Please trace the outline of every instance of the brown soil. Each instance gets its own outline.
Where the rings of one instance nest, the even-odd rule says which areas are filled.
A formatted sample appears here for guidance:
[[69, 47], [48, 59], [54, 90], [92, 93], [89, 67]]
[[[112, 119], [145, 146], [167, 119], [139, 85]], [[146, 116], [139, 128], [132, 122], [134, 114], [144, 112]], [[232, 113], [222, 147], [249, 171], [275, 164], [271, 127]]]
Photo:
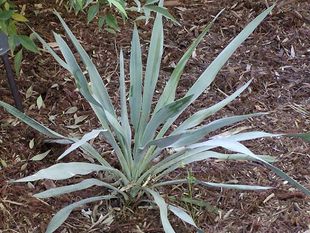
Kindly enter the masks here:
[[[198, 109], [217, 102], [222, 99], [248, 80], [254, 78], [250, 88], [231, 104], [213, 118], [262, 111], [271, 112], [267, 116], [254, 119], [238, 126], [246, 126], [252, 129], [286, 133], [305, 132], [310, 131], [310, 3], [306, 0], [288, 0], [280, 3], [273, 12], [241, 47], [237, 51], [222, 70], [210, 88], [182, 117], [183, 119]], [[232, 182], [237, 180], [241, 183], [250, 184], [270, 185], [276, 188], [270, 191], [254, 192], [204, 189], [194, 186], [192, 196], [196, 200], [204, 200], [200, 206], [179, 201], [180, 205], [189, 210], [195, 217], [197, 224], [207, 232], [306, 232], [310, 227], [310, 199], [284, 182], [263, 166], [253, 163], [207, 161], [189, 167], [195, 177], [214, 182]], [[42, 142], [43, 137], [0, 109], [0, 158], [2, 162], [0, 173], [0, 232], [43, 232], [49, 220], [55, 212], [65, 205], [81, 198], [101, 194], [101, 189], [92, 189], [81, 193], [43, 201], [32, 197], [32, 194], [50, 187], [53, 183], [46, 182], [12, 185], [6, 181], [32, 174], [42, 168], [53, 164], [65, 147], [57, 145], [47, 145]], [[178, 91], [181, 96], [214, 58], [245, 25], [267, 6], [265, 0], [254, 1], [248, 0], [230, 1], [226, 0], [210, 1], [196, 1], [172, 1], [178, 5], [169, 6], [169, 10], [181, 22], [181, 27], [173, 25], [169, 22], [165, 22], [165, 42], [166, 48], [163, 64], [163, 79], [158, 86], [159, 91], [171, 69], [171, 65], [177, 62], [186, 49], [203, 28], [222, 8], [227, 8], [198, 49], [186, 68]], [[97, 123], [88, 105], [75, 90], [74, 84], [69, 75], [47, 54], [35, 55], [27, 53], [23, 62], [22, 72], [17, 81], [23, 98], [23, 104], [28, 115], [61, 133], [80, 134], [96, 127]], [[114, 35], [104, 32], [99, 32], [95, 23], [86, 25], [84, 16], [75, 17], [49, 1], [41, 1], [44, 10], [39, 9], [36, 15], [34, 1], [18, 0], [18, 4], [27, 4], [27, 11], [32, 27], [48, 41], [53, 41], [51, 31], [62, 32], [61, 26], [52, 12], [53, 7], [62, 12], [63, 16], [87, 51], [92, 56], [105, 82], [114, 102], [118, 101], [117, 91], [118, 85], [117, 59], [119, 48], [123, 48], [128, 59], [132, 25], [128, 22], [122, 26], [121, 33]], [[124, 208], [112, 210], [114, 218], [110, 225], [104, 224], [94, 225], [100, 215], [105, 216], [107, 212], [105, 202], [84, 207], [96, 211], [92, 219], [83, 216], [80, 211], [75, 211], [58, 232], [162, 232], [158, 210], [138, 207], [132, 209]], [[297, 139], [282, 138], [270, 140], [260, 140], [246, 143], [255, 153], [274, 155], [280, 160], [275, 164], [310, 189], [309, 144]], [[167, 197], [174, 201], [189, 197], [187, 186], [178, 186], [172, 189], [163, 190]], [[12, 103], [11, 96], [7, 86], [4, 68], [0, 64], [0, 100]], [[80, 128], [73, 129], [67, 128], [74, 123], [73, 114], [63, 114], [71, 106], [77, 106], [77, 116], [87, 116]], [[170, 217], [177, 232], [189, 232], [193, 231], [171, 215]], [[140, 35], [146, 43], [149, 38], [151, 25], [140, 24]], [[32, 156], [46, 151], [51, 148], [49, 156], [41, 162], [29, 161]], [[39, 110], [36, 105], [36, 99], [40, 94], [43, 98], [45, 106]], [[69, 158], [73, 161], [82, 160], [81, 152], [77, 151]], [[187, 177], [187, 170], [181, 170], [172, 175], [178, 177]], [[27, 90], [32, 86], [33, 90], [32, 95], [26, 97]], [[29, 143], [34, 138], [34, 147], [30, 150]]]

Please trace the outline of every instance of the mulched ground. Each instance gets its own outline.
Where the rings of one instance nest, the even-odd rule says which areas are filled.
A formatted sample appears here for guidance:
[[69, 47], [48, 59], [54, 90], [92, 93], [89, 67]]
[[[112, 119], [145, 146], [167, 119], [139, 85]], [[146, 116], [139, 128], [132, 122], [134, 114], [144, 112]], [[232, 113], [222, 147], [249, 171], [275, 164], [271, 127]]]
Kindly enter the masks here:
[[[281, 2], [273, 12], [238, 50], [224, 67], [212, 85], [200, 99], [182, 116], [181, 120], [200, 108], [215, 103], [231, 93], [248, 80], [254, 78], [251, 86], [242, 96], [212, 118], [262, 111], [269, 111], [269, 115], [252, 120], [237, 126], [267, 131], [289, 133], [310, 131], [310, 3], [306, 0], [290, 0]], [[195, 216], [197, 224], [207, 232], [306, 232], [310, 227], [310, 199], [289, 186], [267, 169], [254, 163], [218, 162], [208, 161], [193, 165], [189, 169], [195, 177], [214, 182], [237, 182], [248, 184], [274, 185], [274, 190], [263, 192], [244, 192], [228, 190], [207, 190], [194, 186], [191, 197], [186, 186], [180, 186], [162, 191], [173, 201], [176, 196], [180, 204]], [[102, 191], [96, 188], [81, 193], [43, 201], [31, 197], [32, 193], [51, 187], [54, 183], [44, 182], [14, 185], [7, 183], [8, 180], [26, 176], [42, 168], [53, 164], [58, 155], [65, 149], [60, 146], [42, 144], [42, 136], [19, 122], [0, 109], [0, 158], [2, 163], [0, 173], [0, 232], [43, 232], [49, 220], [55, 211], [69, 203], [91, 195], [98, 194]], [[159, 92], [173, 65], [202, 29], [222, 8], [227, 8], [198, 49], [186, 68], [178, 91], [181, 96], [214, 58], [245, 25], [266, 7], [266, 1], [253, 1], [249, 0], [231, 1], [226, 0], [210, 1], [195, 0], [197, 1], [173, 1], [176, 5], [168, 7], [172, 14], [178, 19], [182, 26], [178, 27], [169, 22], [165, 23], [165, 49], [162, 79], [158, 86]], [[80, 134], [96, 127], [97, 123], [87, 104], [75, 90], [74, 84], [67, 73], [61, 69], [49, 55], [44, 53], [40, 55], [26, 54], [18, 82], [27, 114], [61, 133], [72, 134]], [[121, 32], [115, 35], [98, 31], [96, 24], [86, 25], [84, 17], [66, 13], [63, 9], [48, 1], [41, 1], [43, 8], [34, 5], [37, 1], [25, 1], [19, 0], [18, 3], [27, 5], [26, 11], [30, 17], [31, 26], [46, 39], [53, 42], [51, 31], [62, 32], [60, 24], [52, 13], [53, 7], [62, 12], [65, 19], [94, 60], [114, 101], [118, 99], [116, 92], [118, 76], [117, 67], [118, 50], [123, 47], [127, 59], [132, 25], [128, 23], [122, 26]], [[83, 216], [80, 211], [75, 211], [59, 232], [162, 232], [158, 210], [139, 207], [107, 210], [104, 203], [87, 206], [95, 213], [92, 219]], [[280, 139], [254, 141], [246, 143], [255, 153], [275, 155], [280, 160], [275, 164], [310, 189], [309, 145], [299, 140], [284, 138]], [[12, 103], [5, 79], [4, 69], [1, 64], [0, 75], [0, 100]], [[143, 50], [147, 49], [151, 26], [140, 23], [140, 34], [144, 41]], [[177, 232], [192, 232], [183, 223], [170, 216]], [[35, 155], [46, 151], [51, 148], [49, 156], [41, 162], [29, 161]], [[41, 94], [45, 107], [38, 109], [36, 101]], [[172, 175], [176, 177], [187, 177], [187, 171], [181, 170]], [[77, 107], [77, 114], [63, 114], [73, 106]], [[80, 152], [74, 152], [70, 158], [75, 161], [81, 159]], [[190, 204], [185, 201], [189, 198], [197, 200], [197, 204]], [[74, 122], [77, 118], [82, 120], [75, 129]], [[34, 140], [34, 147], [30, 149], [30, 140]]]

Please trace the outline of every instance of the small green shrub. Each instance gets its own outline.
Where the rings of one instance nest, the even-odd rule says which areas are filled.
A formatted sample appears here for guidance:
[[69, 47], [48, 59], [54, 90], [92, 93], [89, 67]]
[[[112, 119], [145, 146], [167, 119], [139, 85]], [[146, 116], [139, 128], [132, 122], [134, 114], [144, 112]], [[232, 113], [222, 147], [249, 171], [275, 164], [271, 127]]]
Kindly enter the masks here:
[[[0, 0], [0, 32], [5, 33], [8, 37], [9, 44], [12, 55], [14, 55], [15, 50], [17, 46], [21, 44], [23, 48], [35, 53], [39, 52], [35, 44], [29, 36], [19, 34], [18, 29], [18, 24], [24, 23], [28, 21], [26, 17], [21, 14], [16, 10], [16, 6], [10, 1], [6, 0]], [[22, 59], [22, 48], [16, 53], [14, 62], [15, 66], [16, 73], [19, 73], [21, 63]]]
[[[147, 0], [142, 3], [138, 0], [134, 0], [135, 6], [128, 6], [130, 1], [120, 0], [67, 0], [66, 5], [69, 11], [73, 10], [77, 14], [81, 12], [87, 12], [87, 22], [89, 23], [93, 21], [97, 16], [99, 29], [102, 29], [105, 24], [105, 29], [110, 32], [114, 33], [119, 30], [118, 22], [115, 16], [115, 11], [121, 15], [123, 19], [127, 19], [127, 11], [133, 11], [144, 14], [144, 16], [139, 16], [136, 20], [142, 19], [149, 20], [151, 11], [158, 12], [162, 14], [169, 19], [173, 20], [175, 23], [175, 20], [165, 7], [154, 5], [160, 0]], [[62, 0], [61, 4], [65, 4]], [[59, 3], [59, 0], [55, 1]]]
[[[154, 23], [145, 71], [143, 70], [141, 49], [137, 27], [133, 30], [129, 70], [130, 85], [129, 90], [129, 105], [127, 105], [127, 95], [125, 81], [124, 56], [121, 50], [120, 55], [120, 71], [119, 75], [120, 89], [120, 115], [117, 115], [106, 88], [98, 72], [90, 58], [60, 16], [56, 13], [73, 45], [79, 54], [85, 66], [85, 71], [80, 67], [68, 45], [60, 35], [54, 34], [56, 41], [63, 56], [64, 60], [55, 53], [42, 38], [38, 37], [45, 47], [61, 65], [71, 73], [80, 92], [90, 104], [100, 123], [101, 127], [85, 134], [82, 138], [72, 138], [64, 136], [46, 127], [7, 104], [0, 101], [0, 106], [4, 107], [7, 111], [40, 132], [49, 137], [55, 142], [72, 144], [58, 159], [62, 159], [75, 149], [79, 148], [95, 160], [96, 164], [88, 162], [77, 162], [59, 163], [43, 169], [32, 175], [20, 179], [14, 182], [31, 182], [43, 179], [60, 180], [68, 179], [77, 175], [86, 175], [94, 172], [108, 174], [110, 180], [96, 178], [86, 179], [79, 183], [50, 189], [34, 195], [38, 198], [47, 198], [81, 190], [94, 186], [99, 186], [111, 191], [108, 195], [90, 197], [71, 204], [58, 211], [49, 224], [46, 232], [54, 232], [66, 219], [74, 209], [84, 204], [101, 200], [119, 199], [128, 204], [135, 202], [142, 198], [155, 203], [159, 207], [161, 222], [166, 233], [175, 232], [168, 219], [168, 210], [185, 222], [197, 228], [192, 217], [181, 208], [166, 202], [159, 192], [160, 187], [168, 185], [185, 184], [195, 184], [195, 186], [248, 190], [266, 190], [272, 187], [218, 183], [214, 183], [196, 179], [191, 176], [186, 176], [182, 179], [167, 180], [168, 174], [191, 163], [209, 159], [255, 161], [266, 166], [278, 175], [309, 196], [310, 191], [271, 164], [275, 160], [272, 156], [256, 155], [240, 142], [259, 138], [281, 136], [258, 131], [241, 133], [219, 137], [208, 137], [210, 133], [235, 123], [266, 114], [259, 113], [221, 118], [204, 125], [203, 121], [224, 107], [236, 98], [250, 85], [251, 80], [232, 94], [213, 106], [198, 111], [175, 128], [168, 132], [173, 123], [187, 107], [197, 99], [212, 82], [219, 71], [233, 53], [271, 11], [274, 7], [270, 7], [258, 16], [241, 31], [206, 69], [183, 97], [175, 100], [177, 86], [184, 68], [192, 53], [208, 31], [213, 23], [209, 24], [180, 59], [155, 106], [151, 104], [159, 75], [163, 49], [163, 34], [162, 15], [158, 13]], [[97, 138], [103, 139], [113, 147], [114, 153], [109, 156], [116, 156], [120, 168], [113, 167], [107, 158], [103, 157], [88, 141]], [[220, 153], [213, 150], [220, 147], [232, 152], [232, 154]]]

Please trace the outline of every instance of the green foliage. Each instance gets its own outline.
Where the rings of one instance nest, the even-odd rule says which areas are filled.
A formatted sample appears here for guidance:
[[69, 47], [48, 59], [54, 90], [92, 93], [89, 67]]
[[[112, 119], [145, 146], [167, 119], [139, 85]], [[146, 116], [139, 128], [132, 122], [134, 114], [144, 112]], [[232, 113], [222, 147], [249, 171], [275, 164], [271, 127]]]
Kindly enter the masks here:
[[[17, 45], [21, 44], [23, 48], [35, 53], [39, 52], [35, 44], [29, 36], [19, 34], [17, 29], [19, 24], [27, 22], [27, 18], [16, 10], [16, 6], [10, 1], [6, 0], [0, 0], [0, 32], [5, 33], [8, 37], [10, 49], [13, 55]], [[17, 53], [14, 60], [14, 65], [17, 75], [19, 72], [22, 60], [22, 50], [20, 49]]]
[[[175, 232], [168, 218], [168, 210], [187, 223], [198, 229], [192, 217], [181, 208], [167, 203], [159, 191], [160, 187], [168, 185], [188, 184], [203, 187], [249, 190], [267, 190], [271, 187], [236, 184], [214, 183], [197, 179], [190, 175], [182, 179], [167, 180], [167, 175], [175, 170], [184, 168], [191, 163], [209, 159], [226, 160], [255, 161], [268, 167], [278, 175], [309, 196], [310, 191], [280, 170], [272, 165], [274, 158], [266, 155], [256, 155], [241, 142], [266, 137], [277, 137], [281, 135], [255, 131], [222, 136], [218, 135], [210, 138], [210, 133], [250, 118], [263, 115], [264, 113], [251, 114], [239, 116], [224, 117], [207, 124], [203, 124], [204, 120], [224, 107], [240, 95], [252, 81], [247, 83], [234, 93], [213, 106], [198, 111], [181, 124], [168, 131], [180, 114], [208, 88], [219, 71], [233, 53], [271, 11], [274, 7], [270, 7], [258, 16], [241, 31], [218, 56], [202, 74], [184, 96], [177, 100], [175, 99], [177, 87], [183, 70], [192, 53], [208, 31], [214, 21], [212, 21], [190, 47], [177, 64], [163, 92], [155, 106], [153, 106], [153, 97], [160, 71], [160, 64], [162, 59], [164, 38], [163, 33], [162, 14], [158, 13], [155, 20], [150, 43], [145, 72], [142, 63], [142, 57], [138, 31], [135, 25], [132, 38], [129, 71], [130, 86], [128, 96], [125, 83], [125, 73], [123, 51], [120, 52], [119, 92], [120, 100], [120, 111], [115, 110], [102, 79], [91, 59], [60, 16], [56, 13], [73, 45], [78, 53], [83, 63], [84, 71], [79, 65], [65, 40], [59, 34], [53, 34], [64, 59], [58, 56], [41, 37], [37, 36], [44, 46], [61, 65], [71, 73], [80, 92], [89, 103], [101, 124], [100, 128], [92, 130], [80, 138], [67, 137], [53, 131], [7, 104], [0, 101], [0, 105], [12, 114], [38, 131], [51, 138], [53, 142], [71, 144], [65, 152], [59, 156], [58, 160], [62, 159], [78, 148], [95, 160], [96, 164], [88, 162], [77, 162], [59, 163], [41, 170], [30, 176], [20, 179], [14, 182], [30, 182], [43, 179], [60, 180], [68, 179], [74, 176], [100, 172], [109, 176], [109, 182], [98, 178], [86, 179], [79, 183], [50, 189], [34, 195], [39, 198], [48, 198], [89, 188], [95, 185], [111, 190], [111, 195], [91, 197], [72, 204], [60, 210], [52, 219], [49, 224], [46, 232], [54, 232], [66, 219], [73, 209], [87, 203], [115, 198], [121, 199], [129, 204], [134, 202], [141, 197], [148, 198], [159, 207], [161, 222], [166, 233]], [[92, 146], [87, 142], [96, 138], [103, 139], [111, 145], [120, 168], [116, 168]], [[221, 153], [213, 150], [217, 148], [224, 148], [231, 153]]]
[[145, 14], [137, 18], [137, 20], [142, 19], [148, 20], [150, 17], [150, 12], [158, 12], [162, 14], [169, 19], [176, 22], [172, 15], [162, 6], [156, 6], [155, 4], [159, 2], [159, 0], [149, 1], [144, 1], [144, 5], [138, 0], [134, 0], [135, 6], [132, 6], [128, 3], [132, 3], [130, 1], [120, 0], [67, 0], [67, 10], [73, 10], [77, 14], [81, 12], [86, 12], [87, 16], [87, 24], [98, 18], [98, 25], [100, 30], [105, 26], [107, 31], [114, 33], [119, 30], [118, 22], [116, 18], [116, 12], [124, 19], [128, 18], [127, 11], [132, 11]]

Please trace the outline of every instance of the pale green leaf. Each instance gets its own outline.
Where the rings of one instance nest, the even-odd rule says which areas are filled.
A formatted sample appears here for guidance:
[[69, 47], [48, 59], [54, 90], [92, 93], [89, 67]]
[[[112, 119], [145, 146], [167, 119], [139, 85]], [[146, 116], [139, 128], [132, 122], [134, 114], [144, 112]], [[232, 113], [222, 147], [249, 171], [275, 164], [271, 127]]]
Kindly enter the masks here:
[[23, 52], [21, 48], [19, 51], [19, 52], [16, 53], [14, 57], [14, 68], [17, 75], [21, 74], [20, 73], [21, 66], [23, 57], [22, 51]]
[[75, 142], [59, 156], [57, 160], [59, 160], [66, 156], [67, 155], [81, 146], [87, 142], [97, 137], [98, 137], [98, 135], [102, 133], [107, 132], [107, 130], [99, 129], [95, 129], [97, 130], [92, 130], [92, 131], [85, 134], [83, 136], [81, 139]]
[[179, 25], [180, 25], [175, 18], [171, 15], [167, 9], [167, 8], [159, 6], [153, 5], [146, 5], [142, 8], [146, 9], [145, 8], [147, 9], [161, 14], [168, 19], [169, 19], [175, 23]]
[[111, 168], [101, 165], [94, 164], [82, 162], [71, 162], [67, 163], [60, 163], [56, 164], [44, 169], [42, 169], [33, 175], [28, 176], [24, 178], [19, 179], [13, 182], [28, 182], [35, 181], [43, 179], [58, 180], [62, 180], [70, 178], [76, 175], [85, 175], [93, 172], [104, 171], [113, 171], [116, 169]]
[[[274, 7], [274, 5], [267, 9], [258, 16], [243, 29], [229, 44], [217, 57], [208, 67], [188, 91], [186, 94], [186, 96], [194, 95], [190, 103], [186, 106], [184, 106], [184, 110], [195, 100], [201, 95], [204, 91], [213, 81], [217, 74], [231, 56], [236, 50], [248, 37], [264, 19], [272, 10]], [[176, 117], [169, 119], [163, 127], [158, 135], [160, 136], [164, 135], [171, 125], [176, 120], [178, 116], [174, 116]]]
[[38, 154], [30, 159], [30, 160], [35, 161], [40, 161], [44, 159], [49, 153], [51, 150], [46, 150], [48, 151]]
[[238, 97], [250, 84], [252, 80], [248, 82], [231, 95], [226, 98], [218, 103], [208, 108], [201, 110], [197, 112], [187, 119], [178, 127], [174, 130], [174, 134], [181, 132], [182, 132], [187, 129], [192, 128], [199, 125], [201, 123], [208, 117], [212, 115], [224, 107]]
[[87, 12], [87, 23], [90, 23], [95, 17], [98, 14], [99, 10], [99, 3], [97, 3], [89, 7], [88, 11]]
[[159, 208], [160, 212], [160, 216], [161, 222], [166, 233], [175, 233], [175, 232], [170, 223], [168, 217], [168, 205], [165, 201], [160, 195], [160, 194], [151, 189], [147, 188], [144, 189], [153, 196], [155, 202]]
[[168, 209], [172, 212], [179, 218], [185, 222], [195, 227], [196, 228], [198, 228], [193, 219], [193, 218], [182, 209], [179, 207], [174, 206], [170, 204], [168, 205]]
[[75, 208], [77, 208], [89, 203], [104, 200], [108, 200], [116, 198], [116, 197], [111, 195], [107, 195], [105, 196], [100, 196], [88, 198], [82, 200], [69, 205], [57, 212], [56, 214], [51, 220], [46, 230], [46, 233], [52, 233], [56, 231], [64, 222]]
[[163, 107], [157, 112], [154, 114], [149, 122], [146, 127], [144, 133], [142, 137], [142, 141], [141, 143], [143, 147], [151, 140], [152, 140], [156, 133], [156, 129], [162, 124], [164, 123], [170, 118], [174, 116], [179, 113], [182, 108], [191, 100], [191, 96], [187, 96], [189, 97], [182, 98]]
[[184, 54], [177, 64], [171, 75], [171, 76], [166, 85], [163, 92], [159, 98], [159, 99], [156, 105], [154, 112], [156, 112], [163, 106], [174, 101], [177, 87], [178, 84], [183, 71], [186, 65], [192, 54], [208, 32], [212, 26], [214, 22], [222, 11], [221, 11], [204, 29], [200, 35], [195, 39], [191, 45]]
[[118, 189], [111, 185], [107, 183], [97, 179], [91, 178], [93, 179], [87, 179], [80, 182], [76, 184], [68, 185], [62, 187], [52, 188], [42, 192], [35, 194], [34, 197], [39, 198], [47, 198], [59, 196], [65, 194], [82, 190], [84, 190], [93, 186], [99, 186], [107, 188], [121, 193], [124, 194], [124, 193], [118, 190]]
[[138, 126], [140, 118], [142, 102], [142, 58], [140, 41], [137, 28], [135, 24], [134, 27], [131, 44], [130, 67], [130, 86], [129, 97], [130, 111], [130, 115], [131, 121], [136, 132], [138, 131]]
[[145, 75], [143, 92], [142, 111], [139, 127], [139, 131], [144, 131], [145, 126], [150, 116], [152, 101], [156, 85], [159, 75], [160, 65], [163, 52], [163, 31], [162, 16], [161, 14], [157, 14], [152, 32], [151, 40], [148, 55], [146, 68]]

